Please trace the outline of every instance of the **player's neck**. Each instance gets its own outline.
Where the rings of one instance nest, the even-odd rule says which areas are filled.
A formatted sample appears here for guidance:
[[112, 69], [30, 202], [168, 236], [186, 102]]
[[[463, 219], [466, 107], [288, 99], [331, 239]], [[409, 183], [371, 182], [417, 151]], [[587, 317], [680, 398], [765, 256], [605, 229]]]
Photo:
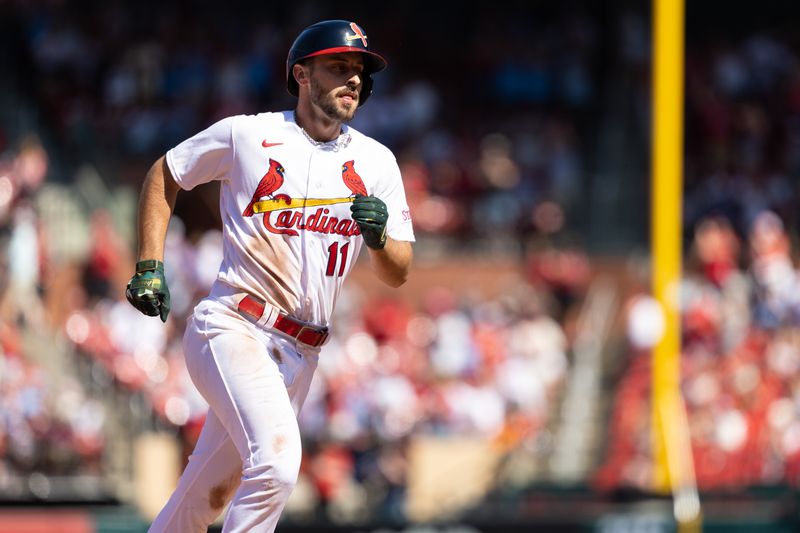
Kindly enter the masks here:
[[309, 106], [299, 103], [294, 114], [295, 121], [306, 133], [310, 137], [314, 140], [320, 142], [328, 142], [337, 139], [342, 132], [342, 122], [333, 120], [326, 116], [315, 113]]

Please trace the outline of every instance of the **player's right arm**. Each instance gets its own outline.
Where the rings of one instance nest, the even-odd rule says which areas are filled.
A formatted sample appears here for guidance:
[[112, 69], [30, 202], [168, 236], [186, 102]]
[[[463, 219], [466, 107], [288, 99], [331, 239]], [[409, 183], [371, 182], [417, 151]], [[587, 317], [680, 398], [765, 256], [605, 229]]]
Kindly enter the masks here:
[[126, 289], [126, 297], [131, 304], [146, 315], [159, 317], [165, 322], [170, 309], [170, 296], [165, 277], [163, 264], [164, 246], [169, 220], [172, 214], [179, 188], [168, 167], [165, 157], [161, 156], [152, 166], [147, 174], [140, 194], [138, 208], [138, 249], [136, 270]]
[[182, 188], [189, 190], [197, 185], [218, 179], [227, 174], [232, 164], [234, 151], [233, 128], [236, 117], [229, 117], [213, 124], [206, 129], [184, 141], [156, 161], [147, 173], [139, 198], [138, 215], [138, 248], [136, 270], [127, 287], [126, 296], [131, 304], [146, 315], [159, 316], [165, 322], [170, 306], [170, 297], [164, 274], [164, 247], [168, 225], [173, 212], [178, 190]]
[[163, 262], [164, 252], [164, 245], [169, 221], [175, 205], [177, 194], [180, 188], [172, 176], [164, 156], [161, 156], [152, 166], [147, 174], [140, 194], [138, 208], [138, 261], [154, 259]]

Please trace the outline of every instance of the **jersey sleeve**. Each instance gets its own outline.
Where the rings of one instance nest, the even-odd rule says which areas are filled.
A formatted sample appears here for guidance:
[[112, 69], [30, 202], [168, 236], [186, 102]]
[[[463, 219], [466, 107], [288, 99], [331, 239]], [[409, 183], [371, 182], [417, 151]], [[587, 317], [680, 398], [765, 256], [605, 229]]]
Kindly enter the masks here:
[[389, 214], [387, 225], [387, 233], [392, 239], [402, 241], [415, 241], [410, 212], [407, 202], [404, 187], [400, 170], [395, 159], [391, 157], [390, 164], [386, 165], [386, 176], [376, 189], [375, 195], [386, 203]]
[[206, 129], [187, 139], [168, 151], [166, 155], [166, 160], [171, 173], [176, 182], [182, 189], [190, 190], [198, 185], [219, 179], [226, 175], [231, 168], [234, 157], [233, 127], [235, 117], [228, 117], [217, 122]]

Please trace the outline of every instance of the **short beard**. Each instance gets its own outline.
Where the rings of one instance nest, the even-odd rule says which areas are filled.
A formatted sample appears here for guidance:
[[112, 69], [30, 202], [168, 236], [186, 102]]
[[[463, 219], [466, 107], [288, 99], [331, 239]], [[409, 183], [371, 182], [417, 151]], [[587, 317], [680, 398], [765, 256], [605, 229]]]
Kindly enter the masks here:
[[336, 96], [326, 92], [312, 76], [310, 82], [310, 90], [311, 102], [319, 107], [328, 118], [342, 123], [346, 123], [353, 119], [357, 106], [356, 105], [349, 111], [339, 108], [336, 102]]

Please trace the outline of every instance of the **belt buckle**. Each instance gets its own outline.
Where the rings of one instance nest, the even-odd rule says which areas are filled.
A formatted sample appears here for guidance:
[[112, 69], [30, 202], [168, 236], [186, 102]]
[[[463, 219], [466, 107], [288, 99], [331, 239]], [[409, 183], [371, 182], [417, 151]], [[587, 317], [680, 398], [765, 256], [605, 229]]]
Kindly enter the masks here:
[[[299, 341], [309, 345], [313, 347], [318, 347], [322, 345], [327, 339], [329, 333], [327, 329], [322, 331], [314, 327], [305, 325], [300, 328], [295, 338]], [[306, 343], [300, 339], [305, 331], [309, 331], [317, 335], [318, 335], [318, 340], [314, 343]]]

